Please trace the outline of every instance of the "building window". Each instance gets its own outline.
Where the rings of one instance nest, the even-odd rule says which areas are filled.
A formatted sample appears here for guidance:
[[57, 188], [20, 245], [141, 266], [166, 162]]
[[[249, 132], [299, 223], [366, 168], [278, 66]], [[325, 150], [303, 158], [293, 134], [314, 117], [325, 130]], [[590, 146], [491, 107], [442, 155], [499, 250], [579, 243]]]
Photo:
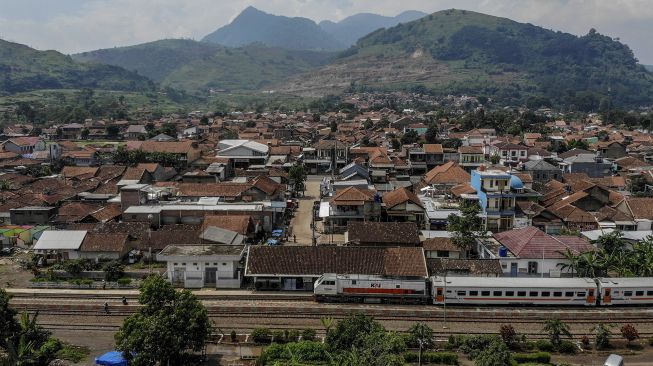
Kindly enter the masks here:
[[449, 251], [439, 250], [437, 252], [437, 257], [442, 258], [447, 258], [451, 255], [449, 255]]
[[537, 274], [538, 272], [538, 263], [533, 261], [529, 262], [528, 263], [528, 274]]

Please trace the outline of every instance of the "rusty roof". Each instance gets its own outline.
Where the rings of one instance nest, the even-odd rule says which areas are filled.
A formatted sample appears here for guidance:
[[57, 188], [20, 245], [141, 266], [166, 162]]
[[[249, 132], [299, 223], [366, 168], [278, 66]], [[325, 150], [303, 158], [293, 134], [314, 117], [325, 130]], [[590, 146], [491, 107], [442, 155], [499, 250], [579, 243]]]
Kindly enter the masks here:
[[373, 222], [349, 221], [347, 224], [348, 240], [353, 244], [360, 245], [390, 245], [394, 246], [405, 245], [415, 246], [419, 244], [419, 233], [417, 225], [411, 222]]

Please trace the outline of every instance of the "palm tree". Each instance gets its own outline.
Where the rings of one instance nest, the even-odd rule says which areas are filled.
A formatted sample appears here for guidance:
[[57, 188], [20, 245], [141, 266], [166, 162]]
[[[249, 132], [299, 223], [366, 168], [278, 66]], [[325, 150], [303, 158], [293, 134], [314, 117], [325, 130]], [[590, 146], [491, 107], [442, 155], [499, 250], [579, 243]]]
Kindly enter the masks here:
[[609, 255], [608, 265], [608, 269], [617, 273], [618, 277], [630, 277], [634, 275], [633, 267], [633, 254], [630, 252], [620, 251], [616, 251]]
[[567, 338], [572, 338], [572, 334], [570, 333], [569, 326], [558, 318], [554, 318], [546, 321], [544, 326], [543, 331], [547, 333], [552, 344], [556, 347], [560, 346], [562, 336], [565, 336]]
[[605, 251], [601, 250], [596, 251], [587, 252], [580, 255], [579, 260], [579, 276], [584, 277], [593, 277], [591, 278], [599, 277], [604, 274], [606, 266], [606, 256]]
[[632, 258], [632, 262], [634, 269], [634, 275], [642, 277], [649, 277], [653, 276], [653, 237], [649, 235], [646, 239], [633, 245]]
[[414, 341], [419, 345], [418, 364], [421, 366], [421, 357], [423, 348], [428, 349], [433, 346], [434, 341], [433, 336], [433, 330], [424, 323], [417, 323], [411, 327], [409, 331]]
[[322, 324], [325, 329], [327, 335], [334, 324], [334, 319], [331, 317], [321, 317], [320, 320]]
[[573, 252], [568, 248], [566, 248], [565, 251], [558, 251], [558, 253], [562, 255], [565, 262], [558, 263], [557, 266], [563, 271], [569, 269], [573, 278], [574, 273], [578, 271], [580, 259], [578, 255]]

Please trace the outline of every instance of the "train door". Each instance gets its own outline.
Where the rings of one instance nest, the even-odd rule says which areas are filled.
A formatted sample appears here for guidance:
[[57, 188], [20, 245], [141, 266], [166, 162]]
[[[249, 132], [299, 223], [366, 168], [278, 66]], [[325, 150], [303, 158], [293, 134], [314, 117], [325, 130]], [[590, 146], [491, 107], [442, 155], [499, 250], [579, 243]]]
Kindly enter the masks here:
[[434, 296], [435, 298], [435, 303], [443, 303], [444, 301], [444, 288], [442, 287], [436, 287]]
[[611, 305], [612, 295], [612, 293], [611, 288], [605, 288], [603, 294], [602, 304], [607, 305]]
[[588, 289], [587, 295], [587, 299], [586, 301], [588, 305], [594, 305], [596, 302], [596, 298], [595, 289]]

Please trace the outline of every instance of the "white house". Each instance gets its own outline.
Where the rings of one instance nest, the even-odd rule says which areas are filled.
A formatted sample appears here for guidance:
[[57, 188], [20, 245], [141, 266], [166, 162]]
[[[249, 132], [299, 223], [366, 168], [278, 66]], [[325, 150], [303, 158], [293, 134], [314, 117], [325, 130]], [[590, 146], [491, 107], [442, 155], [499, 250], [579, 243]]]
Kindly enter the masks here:
[[61, 230], [57, 231], [53, 230], [45, 230], [42, 234], [34, 246], [33, 249], [35, 253], [47, 256], [53, 256], [61, 260], [76, 259], [80, 258], [80, 254], [79, 250], [88, 232], [84, 230]]
[[266, 163], [269, 153], [269, 146], [256, 142], [248, 140], [222, 140], [218, 142], [218, 146], [216, 156], [220, 158], [228, 158], [233, 168], [247, 168], [251, 165], [263, 165]]
[[219, 288], [240, 288], [244, 271], [240, 263], [246, 250], [246, 245], [222, 245], [209, 244], [205, 245], [167, 245], [157, 256], [157, 260], [167, 262], [167, 277], [175, 285], [190, 288], [212, 287]]
[[558, 264], [567, 262], [562, 254], [568, 249], [575, 254], [593, 251], [594, 247], [585, 239], [574, 236], [553, 236], [548, 234], [533, 226], [525, 228], [511, 230], [494, 234], [489, 238], [477, 241], [477, 250], [480, 259], [499, 259], [504, 276], [532, 276], [559, 277], [563, 275], [571, 275], [569, 269], [562, 270]]

